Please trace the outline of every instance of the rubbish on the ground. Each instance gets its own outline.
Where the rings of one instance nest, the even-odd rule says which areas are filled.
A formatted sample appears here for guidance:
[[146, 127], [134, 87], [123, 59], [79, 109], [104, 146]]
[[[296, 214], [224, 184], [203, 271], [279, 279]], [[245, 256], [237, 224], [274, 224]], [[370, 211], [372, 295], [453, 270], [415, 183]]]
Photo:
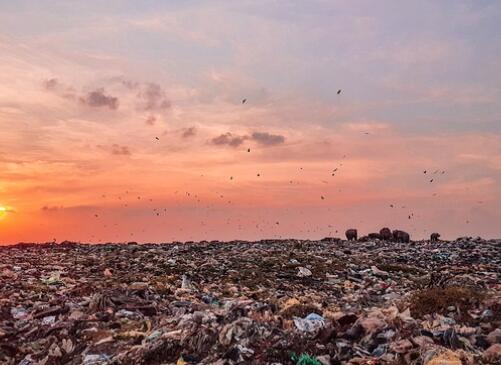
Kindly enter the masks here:
[[43, 280], [44, 283], [48, 285], [64, 285], [64, 281], [60, 278], [61, 273], [59, 272], [53, 272], [48, 278], [44, 279]]
[[182, 279], [181, 289], [186, 290], [191, 290], [193, 289], [193, 285], [192, 285], [190, 280], [189, 279], [185, 274], [184, 276], [183, 274]]
[[217, 242], [119, 245], [115, 244], [89, 245], [75, 243], [30, 245], [22, 244], [0, 248], [0, 363], [8, 365], [46, 365], [60, 363], [94, 365], [131, 364], [176, 364], [180, 359], [186, 364], [277, 364], [292, 364], [290, 352], [298, 354], [295, 360], [316, 364], [445, 365], [491, 365], [496, 363], [501, 339], [499, 316], [499, 269], [501, 240], [461, 238], [454, 241], [391, 242], [383, 239], [350, 241], [333, 239], [319, 241], [297, 240], [280, 240]]
[[10, 311], [12, 317], [17, 320], [26, 318], [29, 314], [26, 309], [25, 309], [21, 307], [12, 307]]
[[296, 317], [295, 316], [293, 320], [296, 327], [298, 329], [302, 332], [309, 333], [315, 333], [325, 326], [325, 319], [321, 316], [315, 313], [311, 313], [304, 318]]
[[322, 365], [322, 363], [318, 360], [308, 354], [304, 353], [299, 356], [293, 353], [291, 356], [291, 360], [295, 362], [296, 365]]
[[56, 316], [47, 316], [42, 319], [42, 325], [52, 325], [54, 324], [56, 320]]
[[110, 364], [110, 357], [104, 354], [89, 354], [84, 356], [82, 364], [85, 365], [105, 365]]
[[297, 274], [298, 277], [307, 277], [312, 275], [312, 272], [308, 269], [304, 267], [298, 267], [298, 271], [299, 270]]
[[491, 346], [485, 351], [484, 356], [485, 360], [495, 362], [501, 362], [501, 344], [495, 344]]

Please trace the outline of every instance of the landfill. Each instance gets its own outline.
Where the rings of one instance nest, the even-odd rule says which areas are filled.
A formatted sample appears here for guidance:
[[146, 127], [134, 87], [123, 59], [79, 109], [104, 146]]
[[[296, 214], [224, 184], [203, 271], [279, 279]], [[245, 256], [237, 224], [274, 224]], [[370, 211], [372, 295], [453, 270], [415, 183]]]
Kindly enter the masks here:
[[501, 298], [500, 285], [501, 241], [464, 237], [453, 241], [434, 241], [394, 242], [376, 239], [350, 241], [328, 238], [319, 241], [301, 240], [278, 240], [152, 244], [106, 244], [94, 245], [69, 242], [40, 244], [19, 244], [0, 248], [0, 364], [14, 365], [197, 364], [400, 365], [470, 365], [501, 364]]

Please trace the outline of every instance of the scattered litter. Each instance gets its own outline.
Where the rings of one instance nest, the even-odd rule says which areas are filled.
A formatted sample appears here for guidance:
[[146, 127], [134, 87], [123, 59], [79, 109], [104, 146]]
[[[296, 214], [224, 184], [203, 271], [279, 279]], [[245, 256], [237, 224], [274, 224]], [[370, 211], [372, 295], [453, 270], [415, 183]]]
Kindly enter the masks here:
[[145, 364], [293, 364], [308, 365], [341, 364], [354, 365], [369, 364], [486, 365], [495, 364], [500, 353], [501, 332], [499, 328], [499, 285], [500, 241], [463, 237], [454, 241], [432, 240], [411, 243], [387, 241], [389, 230], [379, 231], [381, 239], [357, 239], [351, 235], [349, 241], [334, 237], [319, 241], [297, 240], [276, 240], [161, 244], [100, 245], [68, 244], [15, 245], [0, 248], [0, 338], [0, 363], [8, 365], [26, 365], [63, 363], [92, 365]]
[[323, 365], [321, 364], [323, 363], [307, 354], [304, 353], [299, 356], [295, 355], [297, 354], [292, 354], [291, 359], [291, 360], [295, 362], [296, 365]]
[[312, 275], [312, 272], [308, 269], [304, 267], [298, 267], [299, 272], [297, 274], [298, 277], [307, 277]]
[[316, 333], [320, 329], [325, 326], [325, 319], [321, 316], [315, 313], [312, 313], [304, 318], [294, 317], [294, 323], [297, 329], [298, 329], [302, 332], [309, 333]]
[[62, 279], [60, 277], [60, 272], [53, 272], [48, 278], [44, 279], [43, 280], [44, 283], [48, 285], [64, 285], [64, 283]]

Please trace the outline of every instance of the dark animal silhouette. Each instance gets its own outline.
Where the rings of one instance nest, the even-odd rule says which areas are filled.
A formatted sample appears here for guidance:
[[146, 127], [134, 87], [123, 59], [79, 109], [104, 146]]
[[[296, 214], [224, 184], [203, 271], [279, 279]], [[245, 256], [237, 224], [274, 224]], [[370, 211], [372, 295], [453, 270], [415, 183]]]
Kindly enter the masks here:
[[440, 236], [440, 234], [438, 233], [432, 233], [430, 236], [430, 241], [435, 242], [439, 240]]
[[358, 234], [358, 233], [356, 229], [348, 229], [345, 233], [347, 240], [351, 241], [352, 240], [357, 240]]
[[321, 238], [321, 242], [336, 243], [337, 243], [341, 240], [340, 238], [332, 237], [326, 237], [322, 239]]
[[369, 233], [368, 236], [369, 239], [381, 239], [381, 235], [378, 233]]
[[385, 240], [389, 240], [388, 241], [392, 239], [392, 233], [390, 229], [386, 227], [385, 227], [380, 230], [379, 234], [381, 238], [381, 239]]
[[399, 230], [394, 230], [392, 234], [393, 234], [393, 240], [396, 242], [410, 243], [410, 236], [407, 232]]

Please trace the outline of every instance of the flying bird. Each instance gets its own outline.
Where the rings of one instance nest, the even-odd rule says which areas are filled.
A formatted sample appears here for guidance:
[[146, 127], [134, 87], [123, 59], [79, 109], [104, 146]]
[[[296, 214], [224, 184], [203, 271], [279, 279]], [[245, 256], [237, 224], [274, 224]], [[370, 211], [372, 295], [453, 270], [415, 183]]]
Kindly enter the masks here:
[[242, 104], [245, 104], [247, 100], [245, 97], [242, 101]]
[[158, 139], [159, 141], [159, 137], [155, 137], [157, 141]]
[[342, 90], [340, 88], [337, 92], [337, 96], [338, 95], [340, 94]]

